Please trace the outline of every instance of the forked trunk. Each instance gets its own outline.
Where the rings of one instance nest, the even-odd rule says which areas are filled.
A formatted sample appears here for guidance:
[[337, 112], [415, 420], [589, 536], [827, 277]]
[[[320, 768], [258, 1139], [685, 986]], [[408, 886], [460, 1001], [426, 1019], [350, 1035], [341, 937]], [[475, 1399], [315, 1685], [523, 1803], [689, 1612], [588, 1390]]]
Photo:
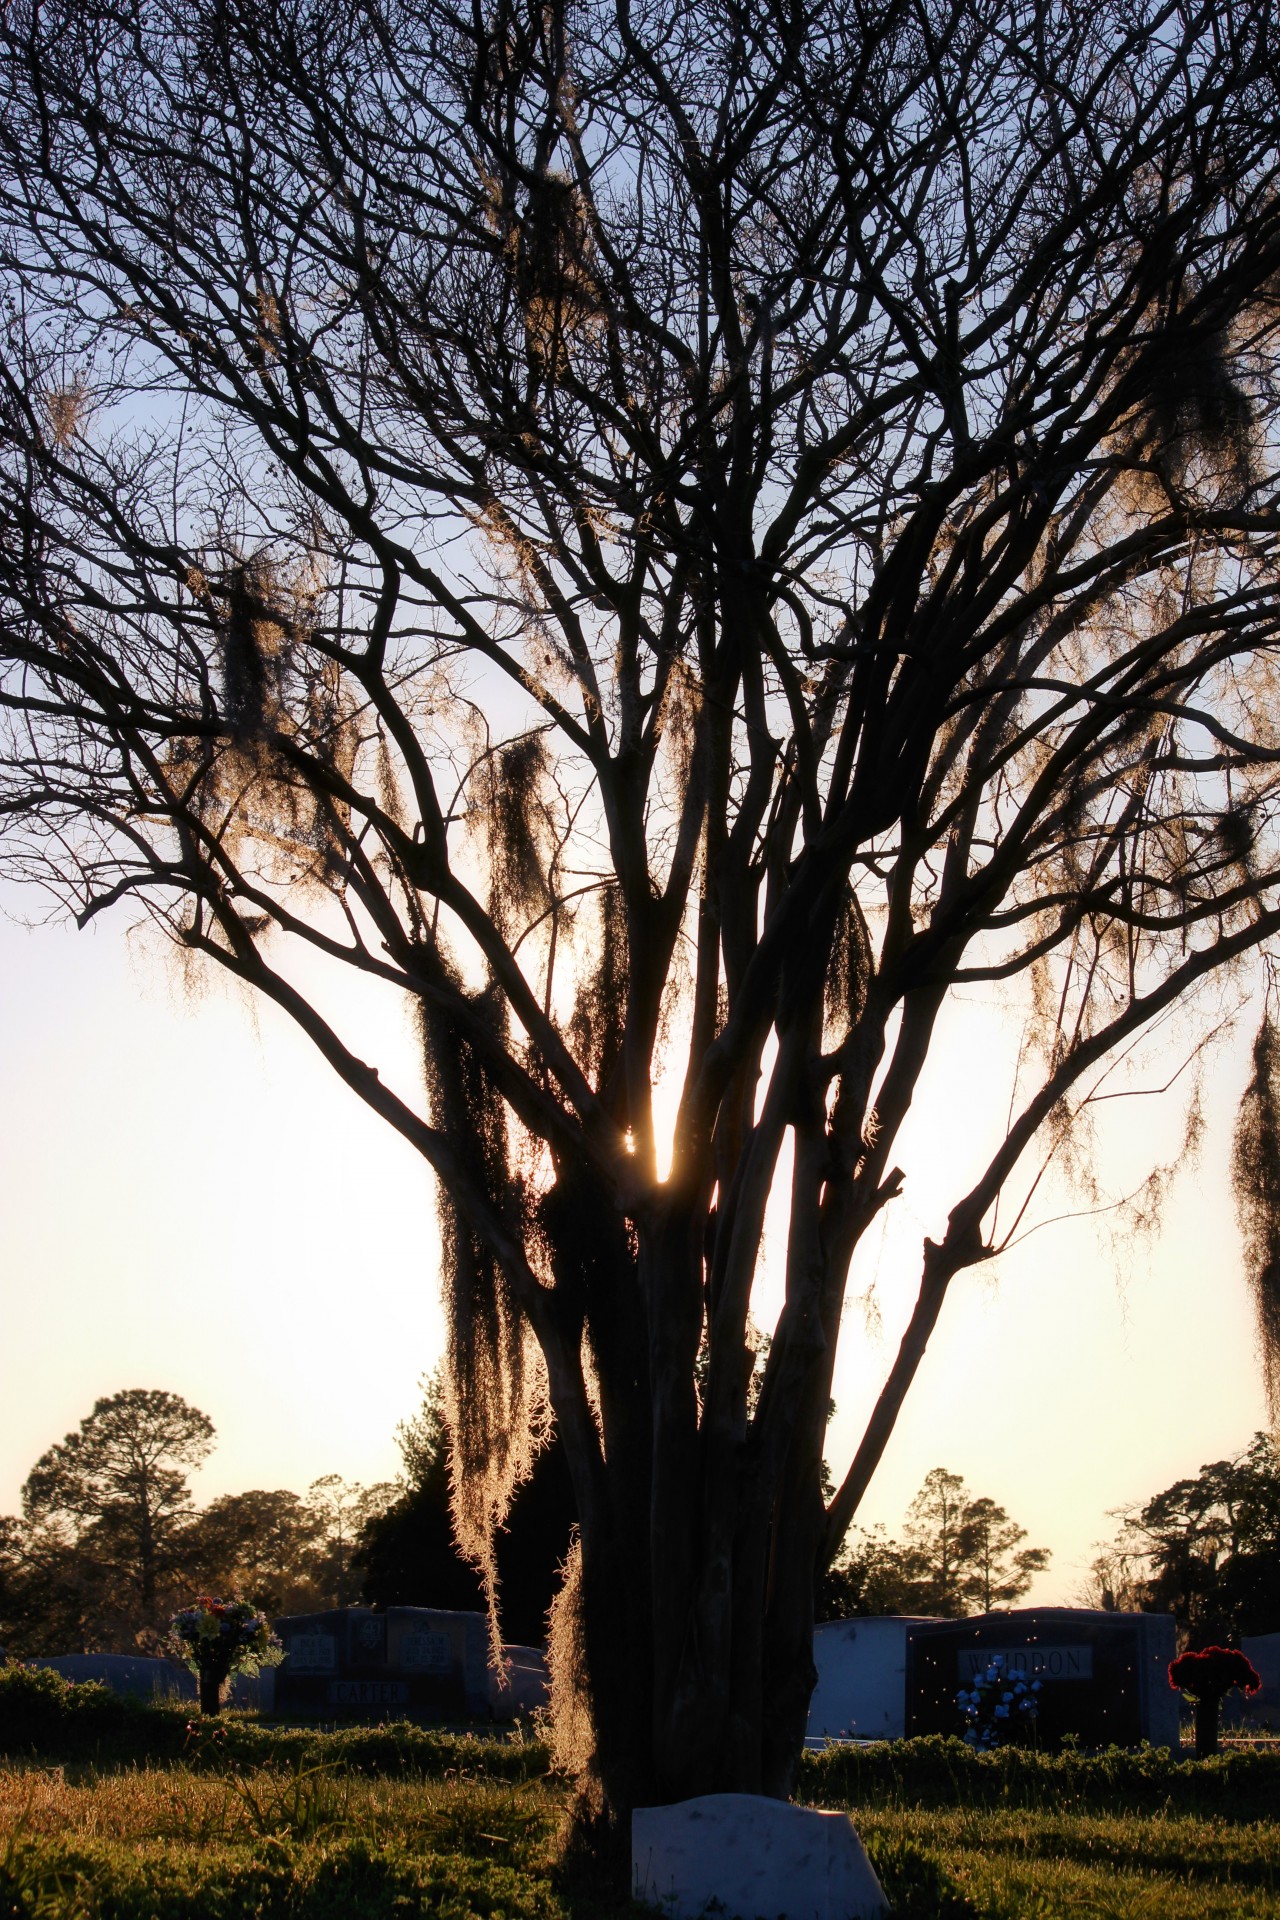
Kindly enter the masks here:
[[[830, 1359], [821, 1341], [792, 1377], [793, 1417], [779, 1425], [790, 1441], [780, 1465], [762, 1456], [744, 1415], [751, 1356], [743, 1349], [742, 1403], [719, 1431], [693, 1384], [700, 1316], [661, 1311], [666, 1280], [681, 1270], [670, 1232], [658, 1259], [641, 1243], [635, 1297], [648, 1305], [647, 1367], [636, 1367], [634, 1342], [623, 1338], [627, 1285], [587, 1321], [597, 1368], [604, 1462], [578, 1465], [581, 1566], [576, 1598], [578, 1656], [588, 1698], [593, 1750], [589, 1768], [610, 1817], [624, 1823], [632, 1808], [729, 1790], [788, 1798], [795, 1785], [816, 1673], [813, 1657], [815, 1575], [826, 1526], [820, 1476], [827, 1389], [821, 1376]], [[569, 1657], [553, 1628], [553, 1661]]]
[[[642, 1612], [611, 1578], [619, 1563], [594, 1579], [585, 1571], [594, 1556], [585, 1539], [582, 1614], [584, 1665], [590, 1694], [595, 1747], [590, 1769], [611, 1818], [624, 1824], [634, 1806], [660, 1804], [714, 1792], [746, 1792], [788, 1798], [795, 1787], [815, 1673], [812, 1654], [812, 1580], [806, 1605], [793, 1606], [788, 1622], [762, 1592], [736, 1594], [729, 1660], [700, 1658], [697, 1616], [689, 1616], [683, 1644], [663, 1648], [644, 1644]], [[663, 1701], [655, 1684], [655, 1672], [674, 1666], [679, 1670], [679, 1687]]]

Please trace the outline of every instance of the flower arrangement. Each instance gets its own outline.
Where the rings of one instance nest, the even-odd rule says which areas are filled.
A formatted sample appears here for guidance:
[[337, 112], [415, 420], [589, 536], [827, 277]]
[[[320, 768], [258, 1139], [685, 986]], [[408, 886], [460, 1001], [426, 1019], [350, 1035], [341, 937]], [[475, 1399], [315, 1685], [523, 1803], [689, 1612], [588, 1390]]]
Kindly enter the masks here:
[[1219, 1713], [1222, 1699], [1228, 1691], [1238, 1688], [1247, 1695], [1257, 1692], [1262, 1684], [1261, 1677], [1243, 1652], [1236, 1649], [1211, 1647], [1203, 1650], [1185, 1652], [1171, 1663], [1168, 1670], [1170, 1685], [1194, 1701], [1195, 1709], [1195, 1742], [1197, 1758], [1203, 1758], [1218, 1752]]
[[1034, 1727], [1037, 1720], [1042, 1682], [1037, 1679], [1029, 1681], [1007, 1672], [1003, 1655], [993, 1655], [983, 1673], [975, 1677], [969, 1689], [960, 1689], [955, 1698], [962, 1715], [965, 1743], [980, 1751], [993, 1749], [1017, 1730]]
[[247, 1602], [203, 1596], [171, 1617], [169, 1639], [172, 1651], [189, 1666], [198, 1679], [201, 1713], [218, 1713], [226, 1681], [234, 1673], [255, 1674], [265, 1667], [277, 1665], [284, 1653], [266, 1618]]

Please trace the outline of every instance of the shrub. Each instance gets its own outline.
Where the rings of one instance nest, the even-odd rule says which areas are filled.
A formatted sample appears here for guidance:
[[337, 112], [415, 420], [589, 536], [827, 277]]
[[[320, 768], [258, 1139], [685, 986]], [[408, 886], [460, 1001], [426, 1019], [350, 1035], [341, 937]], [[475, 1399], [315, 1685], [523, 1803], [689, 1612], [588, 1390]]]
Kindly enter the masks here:
[[331, 1729], [275, 1727], [232, 1712], [212, 1722], [193, 1720], [189, 1704], [144, 1703], [119, 1696], [98, 1682], [71, 1682], [51, 1670], [13, 1665], [0, 1669], [0, 1755], [49, 1761], [78, 1761], [110, 1766], [184, 1764], [223, 1768], [325, 1764], [365, 1775], [501, 1779], [512, 1783], [545, 1774], [551, 1761], [546, 1745], [521, 1734], [480, 1733], [399, 1723]]
[[40, 1754], [65, 1747], [69, 1758], [131, 1740], [181, 1751], [188, 1714], [187, 1708], [166, 1703], [146, 1704], [115, 1694], [110, 1688], [96, 1681], [71, 1682], [53, 1670], [13, 1664], [0, 1669], [0, 1751], [9, 1754]]
[[1227, 1812], [1271, 1818], [1280, 1795], [1280, 1748], [1239, 1749], [1202, 1762], [1176, 1757], [1163, 1748], [1107, 1749], [1094, 1753], [1064, 1751], [1054, 1754], [1011, 1748], [979, 1753], [955, 1736], [932, 1736], [903, 1741], [832, 1747], [804, 1756], [797, 1797], [822, 1804], [932, 1806], [1015, 1804], [1035, 1808], [1071, 1807], [1136, 1811], [1161, 1809], [1211, 1817]]

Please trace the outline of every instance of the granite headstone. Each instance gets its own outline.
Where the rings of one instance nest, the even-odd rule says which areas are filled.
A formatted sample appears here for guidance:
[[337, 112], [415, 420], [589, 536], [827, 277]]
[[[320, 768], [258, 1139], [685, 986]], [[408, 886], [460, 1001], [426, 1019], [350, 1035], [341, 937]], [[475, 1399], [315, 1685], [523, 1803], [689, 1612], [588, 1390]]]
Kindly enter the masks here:
[[106, 1686], [120, 1696], [146, 1701], [161, 1699], [195, 1700], [197, 1692], [195, 1678], [183, 1663], [169, 1659], [106, 1653], [96, 1653], [32, 1658], [25, 1663], [32, 1667], [52, 1670], [73, 1683], [96, 1682]]
[[[123, 1697], [145, 1701], [164, 1700], [194, 1701], [197, 1696], [196, 1680], [187, 1666], [178, 1660], [106, 1653], [34, 1657], [25, 1663], [33, 1667], [51, 1669], [73, 1683], [98, 1682]], [[270, 1704], [262, 1698], [264, 1683], [269, 1692], [271, 1674], [269, 1668], [260, 1675], [235, 1675], [227, 1689], [227, 1705], [251, 1711]]]
[[543, 1649], [514, 1644], [504, 1644], [501, 1672], [490, 1671], [490, 1701], [493, 1718], [503, 1720], [526, 1716], [549, 1705], [549, 1683], [547, 1657]]
[[1257, 1671], [1262, 1682], [1261, 1690], [1243, 1701], [1244, 1710], [1240, 1718], [1242, 1731], [1265, 1730], [1280, 1730], [1280, 1631], [1263, 1635], [1242, 1637], [1241, 1649]]
[[380, 1613], [362, 1607], [283, 1617], [274, 1623], [285, 1655], [275, 1674], [274, 1709], [277, 1715], [327, 1719], [352, 1716], [366, 1719], [488, 1717], [492, 1714], [487, 1623], [479, 1613], [394, 1606]]
[[1075, 1735], [1085, 1746], [1179, 1746], [1179, 1696], [1169, 1687], [1167, 1669], [1177, 1649], [1172, 1615], [1119, 1613], [1065, 1608], [1040, 1608], [989, 1614], [957, 1621], [922, 1624], [907, 1630], [907, 1734], [953, 1733], [961, 1730], [955, 1695], [983, 1672], [994, 1655], [1001, 1654], [1006, 1672], [1041, 1682], [1037, 1737], [1048, 1745], [1065, 1735]]

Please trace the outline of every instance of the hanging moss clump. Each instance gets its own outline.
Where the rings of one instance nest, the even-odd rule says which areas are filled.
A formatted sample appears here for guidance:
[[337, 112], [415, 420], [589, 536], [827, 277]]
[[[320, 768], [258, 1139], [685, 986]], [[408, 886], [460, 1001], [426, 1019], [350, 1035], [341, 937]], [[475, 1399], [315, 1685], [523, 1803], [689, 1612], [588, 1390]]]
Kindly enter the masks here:
[[1253, 1046], [1252, 1073], [1239, 1107], [1233, 1147], [1232, 1180], [1238, 1216], [1244, 1239], [1247, 1271], [1255, 1302], [1263, 1373], [1272, 1421], [1280, 1426], [1280, 1042], [1268, 1008], [1264, 1015]]
[[[469, 1221], [456, 1193], [443, 1180], [437, 1190], [447, 1328], [444, 1409], [448, 1429], [453, 1519], [458, 1545], [479, 1571], [485, 1588], [495, 1652], [500, 1646], [495, 1540], [516, 1489], [527, 1477], [546, 1428], [544, 1385], [525, 1318], [501, 1260]], [[517, 1245], [527, 1230], [524, 1187], [512, 1166], [505, 1106], [466, 1022], [448, 1007], [449, 997], [465, 1003], [472, 1017], [493, 1024], [501, 1020], [492, 995], [469, 996], [454, 977], [452, 994], [432, 995], [420, 1003], [425, 1074], [433, 1124], [447, 1135], [472, 1195], [478, 1194]]]

